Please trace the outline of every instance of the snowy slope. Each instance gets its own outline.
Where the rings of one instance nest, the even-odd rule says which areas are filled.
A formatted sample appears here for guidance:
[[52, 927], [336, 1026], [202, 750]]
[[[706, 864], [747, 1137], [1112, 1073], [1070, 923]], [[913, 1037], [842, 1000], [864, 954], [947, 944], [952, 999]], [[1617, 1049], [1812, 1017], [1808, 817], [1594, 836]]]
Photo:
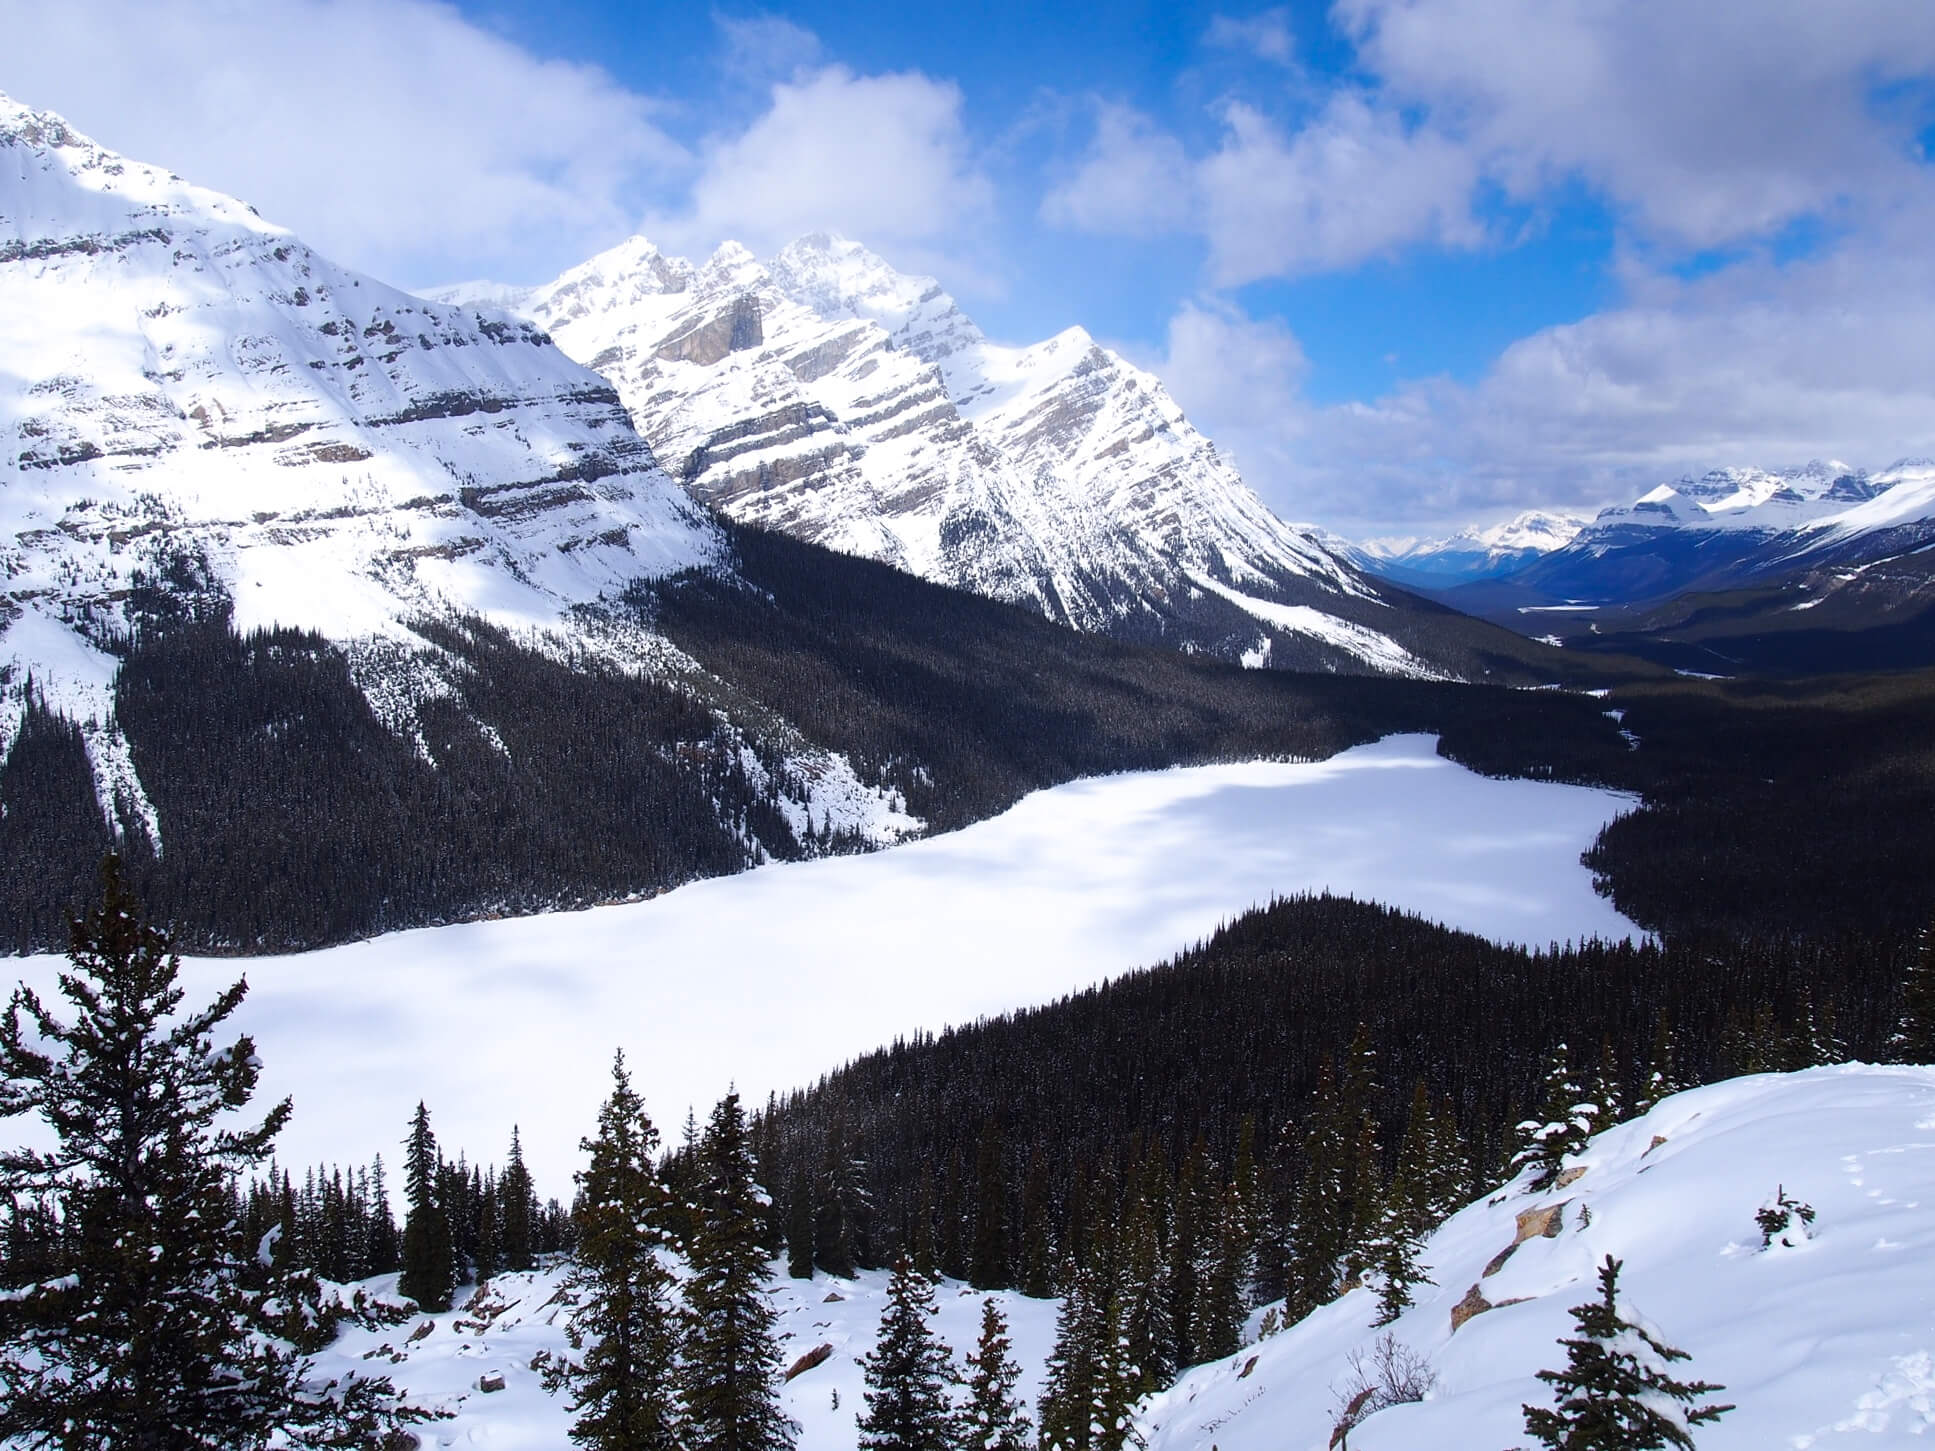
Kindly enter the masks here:
[[429, 303], [333, 265], [240, 203], [103, 149], [60, 120], [0, 97], [0, 711], [0, 749], [16, 729], [26, 679], [88, 725], [104, 800], [130, 768], [107, 709], [112, 663], [100, 647], [127, 628], [129, 588], [146, 575], [232, 594], [237, 628], [279, 624], [313, 628], [338, 641], [399, 635], [408, 616], [456, 606], [519, 626], [559, 626], [563, 610], [626, 583], [716, 557], [718, 531], [660, 469], [608, 384], [567, 357], [536, 330], [493, 313]]
[[[1579, 1160], [1586, 1173], [1566, 1188], [1533, 1197], [1514, 1187], [1464, 1209], [1433, 1234], [1420, 1257], [1435, 1281], [1390, 1331], [1432, 1363], [1439, 1385], [1424, 1402], [1395, 1406], [1364, 1421], [1348, 1438], [1353, 1451], [1525, 1446], [1520, 1405], [1552, 1403], [1536, 1372], [1565, 1364], [1557, 1339], [1572, 1332], [1569, 1307], [1596, 1296], [1595, 1266], [1609, 1253], [1623, 1261], [1621, 1300], [1692, 1357], [1682, 1373], [1723, 1384], [1736, 1410], [1694, 1436], [1701, 1451], [1922, 1447], [1935, 1419], [1935, 1105], [1935, 1069], [1848, 1065], [1734, 1080], [1668, 1098], [1645, 1117], [1602, 1133]], [[1333, 1387], [1342, 1384], [1349, 1352], [1374, 1341], [1375, 1294], [1360, 1289], [1230, 1361], [1194, 1369], [1145, 1408], [1141, 1424], [1152, 1451], [1324, 1451], [1332, 1430]], [[1754, 1213], [1779, 1187], [1818, 1210], [1812, 1241], [1762, 1253]], [[1487, 1275], [1518, 1236], [1521, 1213], [1563, 1204], [1554, 1238], [1532, 1235]], [[1451, 1309], [1474, 1290], [1495, 1307], [1451, 1329]]]
[[1278, 648], [1308, 663], [1346, 660], [1381, 669], [1406, 650], [1387, 636], [1399, 623], [1372, 583], [1304, 531], [1277, 520], [1154, 379], [1075, 328], [1028, 348], [991, 343], [933, 279], [901, 275], [858, 243], [815, 233], [763, 263], [732, 242], [700, 264], [666, 256], [639, 237], [521, 294], [483, 284], [446, 289], [435, 296], [511, 307], [613, 383], [662, 460], [696, 495], [736, 518], [892, 564], [931, 579], [1023, 604], [1078, 628], [1197, 645], [1235, 658], [1256, 639], [1255, 628], [1194, 582], [1203, 575], [1245, 595], [1352, 619], [1375, 640], [1339, 632], [1284, 635]]
[[[564, 1270], [555, 1268], [496, 1276], [484, 1290], [461, 1290], [452, 1312], [413, 1316], [398, 1327], [350, 1327], [317, 1357], [317, 1369], [327, 1376], [384, 1374], [417, 1405], [451, 1414], [420, 1431], [428, 1445], [486, 1445], [506, 1451], [557, 1451], [568, 1444], [567, 1397], [547, 1395], [531, 1362], [539, 1353], [562, 1354], [567, 1348], [564, 1331], [568, 1310], [557, 1298]], [[864, 1408], [861, 1358], [873, 1348], [886, 1298], [887, 1273], [862, 1270], [850, 1281], [818, 1274], [810, 1281], [790, 1280], [776, 1263], [769, 1288], [779, 1319], [783, 1365], [790, 1367], [809, 1351], [830, 1345], [832, 1354], [785, 1385], [780, 1403], [799, 1426], [798, 1451], [852, 1451], [856, 1417]], [[965, 1358], [978, 1342], [983, 1301], [995, 1300], [1007, 1320], [1021, 1378], [1016, 1391], [1032, 1411], [1038, 1401], [1059, 1301], [1029, 1299], [1011, 1292], [979, 1293], [956, 1281], [943, 1281], [936, 1289], [935, 1331], [965, 1375]], [[394, 1275], [364, 1285], [372, 1295], [393, 1291]], [[480, 1391], [485, 1377], [502, 1377], [502, 1390]]]
[[[607, 1089], [611, 1050], [624, 1047], [640, 1090], [663, 1123], [714, 1102], [734, 1082], [752, 1104], [902, 1035], [1038, 1003], [1166, 958], [1272, 897], [1322, 889], [1399, 906], [1462, 929], [1529, 944], [1636, 932], [1595, 890], [1579, 856], [1628, 799], [1593, 789], [1479, 776], [1436, 755], [1429, 737], [1398, 737], [1313, 764], [1252, 763], [1100, 777], [1033, 794], [999, 818], [880, 853], [774, 866], [699, 882], [642, 903], [411, 931], [305, 954], [250, 958], [242, 1026], [256, 1036], [266, 1067], [262, 1093], [297, 1101], [281, 1152], [296, 1164], [342, 1155], [428, 1101], [445, 1145], [484, 1152], [522, 1124], [532, 1168], [547, 1193], [563, 1193], [577, 1142]], [[194, 994], [217, 992], [243, 969], [232, 958], [188, 962]], [[50, 980], [58, 958], [23, 959], [31, 980]]]

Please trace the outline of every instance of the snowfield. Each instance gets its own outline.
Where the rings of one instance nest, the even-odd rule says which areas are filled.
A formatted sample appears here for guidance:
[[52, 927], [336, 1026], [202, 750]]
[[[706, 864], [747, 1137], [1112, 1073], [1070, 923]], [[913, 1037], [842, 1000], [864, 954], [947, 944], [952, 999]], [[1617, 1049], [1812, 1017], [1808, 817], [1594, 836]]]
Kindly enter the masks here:
[[[1676, 1373], [1725, 1385], [1717, 1400], [1738, 1408], [1694, 1433], [1700, 1451], [1818, 1451], [1926, 1447], [1935, 1416], [1935, 1069], [1852, 1065], [1742, 1078], [1677, 1095], [1593, 1140], [1576, 1183], [1535, 1197], [1515, 1187], [1461, 1210], [1429, 1239], [1421, 1257], [1436, 1282], [1390, 1329], [1409, 1349], [1427, 1356], [1440, 1381], [1427, 1400], [1380, 1411], [1349, 1433], [1350, 1451], [1490, 1451], [1527, 1444], [1520, 1406], [1552, 1403], [1536, 1372], [1565, 1365], [1558, 1338], [1572, 1333], [1571, 1307], [1597, 1296], [1596, 1267], [1608, 1253], [1622, 1260], [1621, 1309], [1691, 1356]], [[1151, 1451], [1324, 1451], [1332, 1429], [1333, 1385], [1342, 1384], [1349, 1352], [1374, 1342], [1375, 1294], [1359, 1289], [1231, 1360], [1195, 1369], [1145, 1406], [1141, 1425]], [[1818, 1210], [1811, 1240], [1763, 1252], [1754, 1213], [1779, 1187]], [[1528, 1237], [1492, 1275], [1484, 1272], [1515, 1240], [1523, 1211], [1562, 1205], [1554, 1237]], [[1495, 1307], [1451, 1330], [1450, 1310], [1475, 1287]]]
[[[1437, 756], [1432, 737], [1395, 737], [1315, 764], [1249, 763], [1096, 778], [1033, 794], [993, 821], [874, 854], [772, 866], [690, 885], [652, 900], [585, 911], [421, 929], [306, 954], [185, 964], [191, 1003], [246, 973], [252, 990], [238, 1017], [265, 1063], [261, 1101], [293, 1093], [297, 1112], [279, 1144], [284, 1163], [365, 1161], [378, 1150], [393, 1158], [417, 1100], [425, 1100], [446, 1151], [500, 1159], [517, 1123], [542, 1194], [567, 1197], [578, 1144], [608, 1089], [612, 1051], [622, 1045], [653, 1118], [674, 1134], [689, 1105], [700, 1115], [735, 1082], [751, 1107], [900, 1036], [1044, 1001], [1165, 958], [1273, 896], [1323, 889], [1399, 906], [1494, 939], [1532, 943], [1637, 932], [1595, 890], [1579, 856], [1628, 799], [1602, 790], [1481, 777]], [[25, 976], [48, 982], [60, 959], [22, 959]]]
[[[503, 1451], [558, 1451], [569, 1444], [567, 1397], [547, 1395], [531, 1362], [542, 1352], [564, 1353], [567, 1309], [557, 1298], [565, 1270], [553, 1266], [535, 1272], [500, 1274], [481, 1293], [460, 1288], [452, 1312], [415, 1316], [395, 1328], [348, 1328], [316, 1360], [326, 1376], [385, 1374], [418, 1406], [451, 1415], [415, 1428], [426, 1447], [483, 1445]], [[783, 1349], [782, 1364], [789, 1367], [823, 1344], [833, 1349], [825, 1360], [786, 1384], [781, 1403], [801, 1428], [796, 1451], [851, 1451], [856, 1443], [855, 1418], [864, 1408], [861, 1360], [874, 1346], [889, 1279], [886, 1271], [861, 1271], [851, 1282], [817, 1273], [811, 1282], [789, 1279], [776, 1262], [771, 1287]], [[1012, 1292], [978, 1293], [959, 1281], [944, 1281], [937, 1289], [936, 1333], [952, 1348], [959, 1373], [978, 1340], [983, 1300], [996, 1300], [1009, 1322], [1013, 1357], [1022, 1372], [1017, 1392], [1033, 1413], [1053, 1339], [1057, 1300], [1031, 1300]], [[394, 1275], [367, 1282], [373, 1292], [393, 1292]], [[483, 1392], [480, 1384], [500, 1376], [503, 1389]]]

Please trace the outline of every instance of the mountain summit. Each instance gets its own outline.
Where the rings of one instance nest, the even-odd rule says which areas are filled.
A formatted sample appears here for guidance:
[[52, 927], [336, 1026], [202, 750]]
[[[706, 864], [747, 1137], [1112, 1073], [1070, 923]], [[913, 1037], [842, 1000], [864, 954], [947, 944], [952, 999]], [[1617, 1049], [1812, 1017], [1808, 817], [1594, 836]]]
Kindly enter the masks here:
[[1231, 461], [1191, 424], [1161, 383], [1075, 327], [1026, 348], [992, 343], [933, 278], [903, 275], [859, 243], [822, 233], [801, 237], [765, 263], [731, 242], [700, 264], [669, 256], [637, 236], [530, 291], [466, 285], [429, 294], [447, 301], [505, 306], [545, 330], [567, 353], [611, 380], [657, 454], [694, 495], [733, 518], [893, 565], [926, 578], [1026, 606], [1072, 627], [1276, 665], [1436, 674], [1444, 667], [1413, 640], [1412, 602], [1392, 596], [1309, 534], [1280, 521], [1244, 483]]

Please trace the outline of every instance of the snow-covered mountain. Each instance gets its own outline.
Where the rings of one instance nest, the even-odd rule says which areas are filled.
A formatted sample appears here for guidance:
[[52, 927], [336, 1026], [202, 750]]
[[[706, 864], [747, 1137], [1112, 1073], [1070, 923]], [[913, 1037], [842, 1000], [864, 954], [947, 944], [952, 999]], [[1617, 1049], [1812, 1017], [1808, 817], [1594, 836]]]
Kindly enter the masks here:
[[1028, 348], [991, 343], [933, 278], [902, 275], [858, 243], [818, 233], [799, 239], [764, 264], [731, 242], [697, 265], [636, 237], [531, 291], [472, 284], [430, 294], [451, 301], [504, 306], [545, 329], [565, 351], [611, 380], [661, 459], [698, 497], [736, 519], [893, 564], [923, 577], [1025, 605], [1080, 629], [1210, 650], [1231, 659], [1430, 674], [1441, 668], [1409, 637], [1418, 622], [1352, 565], [1271, 512], [1154, 378], [1074, 328]]
[[1471, 526], [1448, 537], [1426, 539], [1411, 537], [1370, 539], [1353, 548], [1350, 556], [1371, 572], [1398, 582], [1440, 586], [1513, 573], [1541, 556], [1565, 547], [1590, 522], [1593, 516], [1570, 511], [1525, 511], [1509, 520], [1490, 526]]
[[25, 681], [93, 726], [102, 762], [126, 764], [105, 699], [113, 664], [100, 645], [128, 629], [130, 590], [143, 579], [196, 580], [232, 595], [236, 626], [299, 625], [341, 640], [400, 634], [404, 617], [454, 607], [524, 624], [555, 625], [564, 609], [633, 578], [685, 567], [717, 553], [718, 531], [660, 469], [611, 388], [526, 324], [418, 299], [332, 264], [243, 204], [106, 150], [60, 120], [0, 97], [0, 641], [0, 679], [14, 696], [0, 729], [12, 729]]
[[1860, 564], [1902, 553], [1935, 539], [1935, 460], [1905, 459], [1873, 473], [1828, 460], [1788, 469], [1725, 468], [1662, 483], [1631, 503], [1604, 509], [1562, 547], [1541, 555], [1500, 579], [1513, 593], [1507, 604], [1568, 602], [1619, 605], [1661, 600], [1691, 589], [1710, 590], [1760, 584], [1803, 569]]
[[[660, 466], [609, 383], [563, 354], [538, 328], [493, 311], [431, 303], [335, 265], [241, 203], [104, 149], [56, 117], [0, 97], [0, 731], [2, 762], [33, 693], [82, 725], [104, 813], [160, 831], [116, 716], [111, 683], [142, 592], [221, 599], [238, 631], [281, 625], [311, 630], [345, 646], [354, 676], [380, 718], [426, 747], [414, 714], [468, 668], [411, 630], [412, 620], [461, 613], [633, 665], [665, 658], [664, 642], [590, 632], [575, 611], [634, 582], [723, 558], [720, 528]], [[839, 761], [816, 759], [813, 777], [847, 786], [834, 816], [885, 824], [894, 814]]]

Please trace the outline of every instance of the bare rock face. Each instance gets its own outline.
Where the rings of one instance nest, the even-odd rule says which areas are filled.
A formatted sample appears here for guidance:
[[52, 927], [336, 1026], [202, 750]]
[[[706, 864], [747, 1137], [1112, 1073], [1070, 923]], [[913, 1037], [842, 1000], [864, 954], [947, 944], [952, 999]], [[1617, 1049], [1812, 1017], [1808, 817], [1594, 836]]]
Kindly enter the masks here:
[[800, 1356], [787, 1370], [784, 1375], [784, 1381], [788, 1382], [822, 1364], [833, 1355], [833, 1346], [829, 1343], [823, 1343]]
[[1563, 1212], [1569, 1201], [1561, 1201], [1556, 1204], [1519, 1211], [1516, 1217], [1516, 1236], [1514, 1244], [1521, 1244], [1533, 1237], [1556, 1238], [1563, 1228]]

